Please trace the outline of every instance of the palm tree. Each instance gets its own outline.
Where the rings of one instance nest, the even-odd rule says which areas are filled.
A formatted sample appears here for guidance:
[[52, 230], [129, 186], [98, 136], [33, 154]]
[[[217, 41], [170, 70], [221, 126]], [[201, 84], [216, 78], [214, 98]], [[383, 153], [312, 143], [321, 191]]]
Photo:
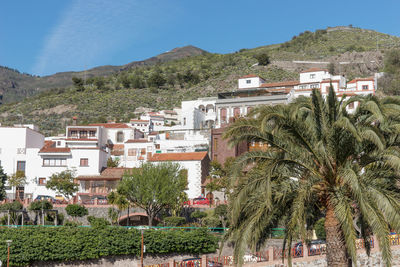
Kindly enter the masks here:
[[[373, 234], [377, 237], [386, 266], [391, 266], [391, 252], [389, 242], [390, 227], [395, 230], [400, 230], [400, 197], [399, 190], [400, 150], [399, 146], [400, 120], [400, 98], [387, 98], [379, 99], [374, 96], [356, 96], [338, 100], [332, 88], [325, 100], [317, 89], [313, 91], [311, 98], [302, 97], [287, 105], [263, 106], [253, 110], [249, 117], [238, 120], [228, 128], [224, 135], [233, 145], [242, 142], [262, 142], [269, 145], [267, 150], [248, 152], [237, 159], [236, 168], [241, 171], [254, 167], [244, 175], [237, 175], [232, 184], [235, 188], [230, 205], [231, 227], [227, 237], [235, 240], [235, 258], [240, 260], [246, 247], [256, 249], [265, 242], [272, 228], [279, 221], [283, 222], [286, 228], [283, 250], [298, 236], [306, 241], [306, 231], [321, 215], [325, 217], [325, 226], [327, 246], [327, 266], [351, 266], [352, 262], [356, 265], [356, 244], [357, 233], [353, 220], [358, 220], [360, 234], [366, 242], [366, 250], [369, 255], [369, 241]], [[358, 107], [354, 113], [348, 113], [346, 107], [351, 103], [357, 103]], [[288, 264], [291, 265], [291, 249], [287, 249]]]

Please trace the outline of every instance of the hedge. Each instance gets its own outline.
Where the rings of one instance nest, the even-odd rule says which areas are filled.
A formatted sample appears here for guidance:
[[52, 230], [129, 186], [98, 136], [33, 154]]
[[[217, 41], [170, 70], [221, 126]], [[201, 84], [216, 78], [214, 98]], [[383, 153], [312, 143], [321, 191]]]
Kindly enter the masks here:
[[[11, 248], [10, 261], [10, 266], [25, 266], [36, 261], [65, 261], [95, 259], [105, 256], [120, 255], [130, 255], [139, 256], [141, 244], [141, 232], [135, 229], [129, 229], [117, 227], [95, 228], [71, 227], [26, 227], [22, 228], [4, 228], [0, 229], [0, 258], [2, 262], [6, 262], [7, 256], [7, 249], [6, 240], [12, 240]], [[215, 252], [218, 246], [217, 239], [205, 229], [198, 229], [193, 231], [175, 230], [146, 230], [144, 233], [144, 242], [146, 246], [146, 254], [163, 254], [178, 253], [201, 254]]]

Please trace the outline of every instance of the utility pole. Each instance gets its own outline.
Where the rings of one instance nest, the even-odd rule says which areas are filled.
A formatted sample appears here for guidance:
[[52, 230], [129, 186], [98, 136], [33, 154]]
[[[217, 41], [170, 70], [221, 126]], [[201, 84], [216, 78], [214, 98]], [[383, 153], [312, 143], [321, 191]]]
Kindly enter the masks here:
[[7, 246], [7, 267], [9, 267], [10, 252], [10, 247], [12, 240], [6, 240]]

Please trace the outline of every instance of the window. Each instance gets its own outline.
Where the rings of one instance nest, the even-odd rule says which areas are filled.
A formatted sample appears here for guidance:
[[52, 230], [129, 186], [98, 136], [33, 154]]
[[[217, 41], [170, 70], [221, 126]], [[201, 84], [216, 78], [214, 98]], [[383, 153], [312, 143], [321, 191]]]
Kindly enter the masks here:
[[38, 185], [42, 186], [46, 185], [46, 178], [39, 178], [38, 181]]
[[81, 167], [88, 166], [89, 166], [88, 163], [88, 158], [81, 158], [80, 161], [80, 165]]
[[316, 74], [310, 74], [310, 79], [314, 79], [316, 76]]
[[66, 166], [66, 158], [46, 158], [44, 159], [43, 160], [43, 166]]
[[79, 134], [80, 134], [80, 138], [87, 138], [88, 137], [87, 133], [88, 135], [87, 131], [80, 131]]
[[222, 108], [220, 111], [220, 117], [221, 117], [220, 121], [222, 122], [226, 122], [227, 118], [227, 112], [226, 108]]
[[369, 86], [367, 85], [362, 85], [362, 90], [368, 90], [369, 88]]
[[118, 143], [122, 143], [124, 140], [124, 133], [122, 131], [118, 131], [120, 132], [117, 132], [117, 137], [116, 138]]
[[61, 141], [57, 141], [57, 146], [61, 146]]
[[137, 149], [133, 148], [129, 148], [131, 149], [128, 149], [128, 156], [136, 156], [137, 154]]
[[186, 118], [183, 118], [183, 124], [185, 127], [186, 123]]
[[17, 161], [17, 171], [21, 171], [25, 172], [25, 168], [26, 162], [24, 161]]
[[89, 131], [89, 136], [91, 137], [95, 137], [96, 135], [96, 131]]
[[239, 117], [241, 112], [239, 107], [234, 108], [234, 112], [233, 110], [234, 114], [234, 117]]
[[317, 88], [320, 86], [317, 84], [312, 84], [311, 83], [310, 88]]
[[349, 103], [348, 108], [350, 109], [354, 109], [354, 102], [350, 102], [352, 103]]
[[74, 130], [70, 132], [71, 137], [77, 137], [77, 132], [78, 131]]
[[249, 78], [247, 81], [246, 79], [246, 84], [250, 84], [251, 82], [251, 80]]
[[218, 138], [214, 138], [213, 148], [214, 152], [217, 150], [218, 146]]
[[160, 149], [160, 144], [155, 144], [155, 148], [158, 149]]

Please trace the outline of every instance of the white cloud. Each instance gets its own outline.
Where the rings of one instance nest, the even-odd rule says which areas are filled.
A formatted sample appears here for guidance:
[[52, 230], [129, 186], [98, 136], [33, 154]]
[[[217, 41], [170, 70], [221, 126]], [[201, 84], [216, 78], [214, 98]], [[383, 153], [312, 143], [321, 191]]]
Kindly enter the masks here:
[[105, 54], [109, 56], [115, 51], [123, 47], [142, 41], [146, 36], [145, 32], [155, 27], [161, 26], [163, 20], [159, 13], [162, 12], [162, 4], [153, 0], [120, 0], [116, 1], [108, 0], [75, 0], [64, 13], [59, 22], [50, 32], [44, 41], [43, 47], [34, 65], [32, 73], [40, 75], [47, 75], [56, 71], [79, 70], [92, 66], [97, 58]]

